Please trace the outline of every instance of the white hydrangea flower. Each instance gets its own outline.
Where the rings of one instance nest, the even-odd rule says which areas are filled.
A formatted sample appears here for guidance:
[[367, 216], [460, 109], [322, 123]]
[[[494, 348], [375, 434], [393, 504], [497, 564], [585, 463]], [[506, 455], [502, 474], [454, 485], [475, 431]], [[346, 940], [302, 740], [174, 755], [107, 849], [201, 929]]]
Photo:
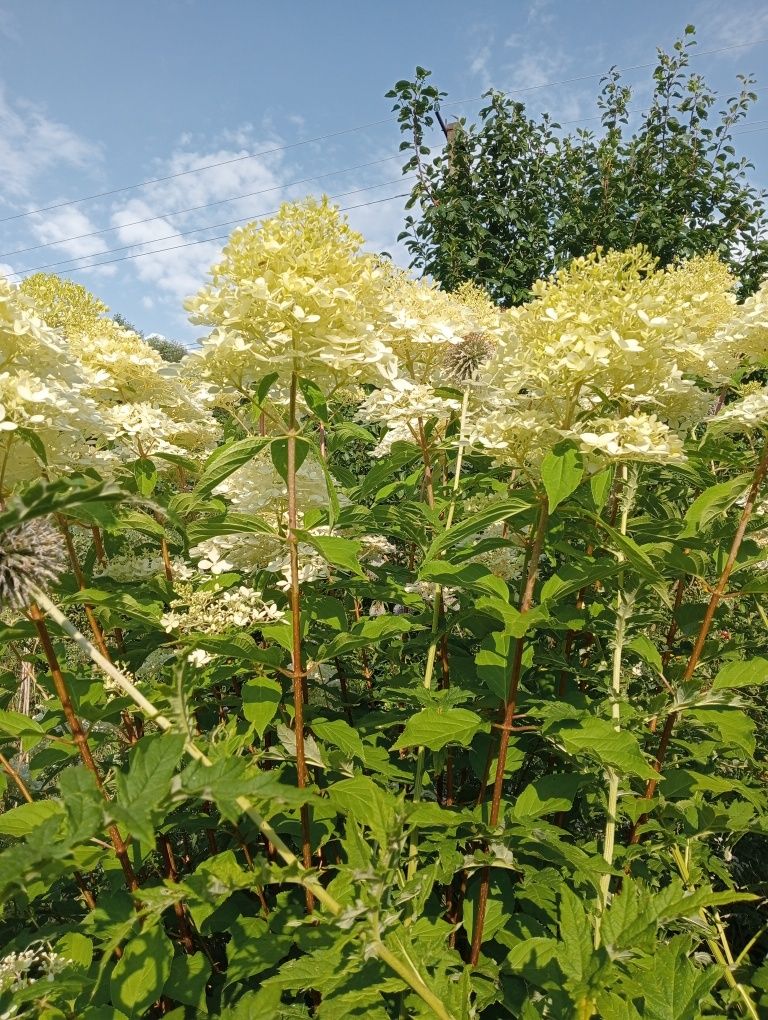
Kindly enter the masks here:
[[589, 430], [581, 432], [574, 430], [573, 435], [580, 443], [585, 452], [602, 454], [610, 459], [632, 461], [645, 461], [661, 463], [681, 462], [686, 459], [681, 438], [654, 415], [637, 414], [617, 419], [595, 419], [589, 422]]
[[757, 392], [751, 393], [739, 400], [727, 405], [712, 418], [709, 424], [710, 429], [727, 432], [740, 431], [747, 431], [768, 425], [768, 386]]

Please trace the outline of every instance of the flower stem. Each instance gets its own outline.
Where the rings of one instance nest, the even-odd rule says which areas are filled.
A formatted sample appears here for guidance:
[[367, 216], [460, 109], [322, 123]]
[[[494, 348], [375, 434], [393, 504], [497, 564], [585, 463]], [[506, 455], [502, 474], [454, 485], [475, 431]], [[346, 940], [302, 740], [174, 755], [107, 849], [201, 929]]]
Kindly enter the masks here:
[[[431, 690], [438, 645], [443, 596], [442, 584], [435, 584], [433, 590], [433, 608], [429, 646], [423, 680], [423, 685], [427, 690]], [[453, 522], [460, 484], [463, 461], [464, 445], [463, 439], [470, 395], [469, 388], [465, 388], [462, 402], [459, 427], [457, 459], [452, 486], [452, 494], [444, 526], [444, 533], [450, 531]], [[419, 418], [419, 435], [425, 469], [425, 480], [427, 484], [427, 497], [430, 508], [434, 508], [431, 462], [422, 421]], [[412, 801], [417, 802], [421, 800], [426, 759], [426, 749], [422, 746], [418, 748]], [[415, 831], [411, 838], [407, 871], [408, 880], [414, 876], [418, 862], [417, 854], [418, 840]]]
[[[73, 706], [71, 696], [58, 661], [52, 641], [46, 625], [45, 618], [38, 604], [39, 598], [28, 608], [28, 614], [35, 626], [49, 667], [58, 699], [62, 707], [67, 724], [74, 740], [83, 763], [93, 776], [98, 789], [105, 800], [109, 799], [89, 745], [87, 737]], [[139, 884], [129, 858], [125, 844], [116, 825], [112, 824], [107, 828], [116, 855], [123, 871], [127, 887], [132, 892], [139, 888]], [[106, 663], [110, 661], [99, 652]], [[34, 591], [35, 596], [42, 594]]]
[[[709, 600], [694, 646], [680, 682], [685, 683], [691, 679], [699, 663], [717, 609], [724, 594], [758, 498], [759, 493], [768, 472], [768, 442], [766, 442], [755, 470], [736, 532], [732, 541], [728, 556], [717, 584]], [[659, 781], [658, 777], [665, 761], [673, 729], [680, 712], [673, 709], [668, 714], [663, 728], [655, 761], [653, 767], [657, 773], [657, 777], [648, 781], [642, 798], [648, 800], [654, 796]], [[640, 828], [647, 819], [647, 814], [643, 814], [635, 823], [630, 831], [629, 844], [634, 845], [640, 841]]]
[[[302, 662], [301, 611], [297, 525], [296, 448], [296, 439], [298, 428], [296, 413], [298, 378], [295, 370], [291, 376], [289, 403], [289, 424], [287, 440], [288, 539], [290, 566], [290, 599], [292, 623], [292, 673], [298, 786], [303, 789], [309, 784], [305, 755], [304, 734], [304, 707], [306, 682]], [[304, 803], [300, 809], [302, 837], [302, 855], [304, 867], [309, 869], [312, 865], [309, 812], [308, 806]], [[306, 887], [306, 904], [308, 913], [312, 911], [314, 904], [313, 892]]]
[[[497, 826], [500, 811], [507, 754], [516, 711], [518, 690], [521, 673], [525, 638], [517, 638], [501, 732], [489, 821], [491, 830]], [[528, 560], [526, 579], [520, 602], [519, 610], [522, 615], [531, 607], [549, 517], [547, 498], [541, 500], [535, 533]], [[476, 966], [479, 960], [490, 885], [490, 869], [487, 865], [482, 872], [477, 908], [474, 919], [470, 958], [471, 965]]]

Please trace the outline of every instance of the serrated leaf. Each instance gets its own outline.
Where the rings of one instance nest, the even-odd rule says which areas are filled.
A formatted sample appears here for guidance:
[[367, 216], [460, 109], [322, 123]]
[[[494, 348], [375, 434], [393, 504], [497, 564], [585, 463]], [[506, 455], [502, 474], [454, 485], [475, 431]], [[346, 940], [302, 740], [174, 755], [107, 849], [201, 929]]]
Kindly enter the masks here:
[[391, 749], [396, 750], [403, 748], [423, 746], [431, 750], [437, 751], [449, 744], [457, 744], [464, 747], [468, 747], [477, 733], [491, 728], [475, 713], [463, 708], [448, 708], [444, 710], [433, 708], [427, 708], [408, 719], [403, 732]]
[[170, 974], [173, 958], [173, 947], [160, 924], [143, 930], [131, 939], [124, 948], [122, 955], [115, 965], [110, 978], [110, 989], [112, 1003], [131, 1017], [140, 1016], [159, 997]]
[[541, 478], [548, 496], [549, 512], [551, 513], [579, 487], [583, 474], [583, 464], [581, 455], [578, 449], [570, 444], [559, 444], [543, 458], [541, 465]]
[[359, 734], [343, 719], [331, 720], [313, 719], [311, 724], [312, 730], [317, 737], [326, 744], [330, 743], [341, 750], [351, 758], [355, 757], [364, 761], [364, 747]]
[[196, 486], [196, 494], [201, 495], [210, 495], [214, 488], [238, 469], [251, 460], [272, 441], [263, 437], [249, 437], [245, 439], [230, 443], [217, 449], [207, 460], [200, 478]]
[[750, 660], [729, 662], [720, 669], [712, 684], [712, 690], [727, 689], [762, 684], [768, 681], [768, 659], [757, 657]]
[[242, 707], [245, 718], [253, 724], [260, 738], [263, 738], [266, 728], [275, 716], [279, 705], [282, 699], [282, 689], [278, 681], [262, 676], [250, 677], [242, 686]]
[[362, 542], [337, 536], [318, 536], [306, 531], [298, 531], [297, 534], [300, 541], [311, 545], [318, 550], [325, 559], [333, 565], [348, 571], [360, 577], [366, 576], [359, 563], [359, 555], [362, 549]]
[[623, 773], [634, 775], [644, 779], [658, 779], [658, 773], [653, 770], [646, 760], [635, 737], [626, 730], [615, 730], [612, 721], [592, 716], [588, 716], [578, 720], [565, 720], [547, 727], [547, 735], [555, 737], [565, 748], [568, 753], [575, 754], [585, 753], [597, 759], [601, 764], [609, 766]]

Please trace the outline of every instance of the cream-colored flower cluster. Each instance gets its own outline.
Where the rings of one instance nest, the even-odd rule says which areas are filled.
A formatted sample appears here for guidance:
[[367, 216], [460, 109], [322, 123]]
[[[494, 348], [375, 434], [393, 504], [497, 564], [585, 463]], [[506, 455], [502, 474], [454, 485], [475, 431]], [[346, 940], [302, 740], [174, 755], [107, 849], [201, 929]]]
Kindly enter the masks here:
[[223, 260], [211, 269], [212, 281], [187, 303], [193, 322], [214, 327], [204, 342], [201, 354], [190, 355], [188, 369], [214, 384], [246, 392], [268, 374], [276, 372], [283, 384], [295, 373], [310, 378], [328, 392], [352, 379], [374, 381], [395, 370], [392, 353], [377, 335], [377, 325], [382, 315], [379, 260], [361, 251], [363, 238], [352, 230], [334, 207], [311, 199], [301, 203], [285, 204], [276, 216], [235, 230], [223, 251]]
[[43, 468], [39, 451], [42, 446], [49, 474], [78, 460], [81, 452], [94, 438], [103, 434], [106, 426], [95, 402], [88, 394], [87, 372], [58, 333], [45, 324], [28, 298], [5, 280], [0, 279], [0, 495], [5, 495], [17, 483], [40, 475]]
[[70, 356], [79, 366], [84, 379], [84, 391], [100, 408], [103, 424], [97, 438], [121, 459], [133, 459], [154, 454], [172, 454], [203, 453], [213, 448], [220, 430], [209, 414], [201, 414], [207, 395], [198, 382], [181, 372], [177, 365], [169, 365], [136, 333], [105, 316], [108, 308], [79, 284], [44, 274], [36, 274], [24, 280], [18, 289], [34, 303], [34, 307], [44, 320], [59, 331]]
[[[12, 992], [24, 990], [37, 983], [54, 981], [57, 975], [72, 962], [57, 953], [46, 943], [40, 943], [20, 952], [13, 952], [0, 959], [0, 992]], [[41, 989], [41, 996], [45, 993]]]
[[613, 458], [664, 461], [683, 459], [683, 435], [704, 417], [712, 401], [712, 389], [725, 383], [738, 363], [739, 349], [733, 338], [738, 313], [731, 276], [715, 257], [698, 258], [662, 271], [643, 247], [624, 252], [600, 253], [576, 260], [550, 281], [536, 283], [530, 303], [507, 311], [497, 349], [482, 374], [483, 404], [487, 412], [476, 415], [472, 439], [512, 462], [533, 465], [561, 438], [574, 438], [585, 450]]
[[381, 441], [371, 453], [376, 459], [389, 453], [395, 441], [419, 442], [419, 423], [435, 422], [438, 430], [441, 434], [451, 416], [460, 410], [461, 405], [458, 400], [438, 395], [430, 384], [416, 383], [404, 377], [398, 377], [382, 388], [372, 391], [358, 409], [357, 418], [360, 422], [383, 423], [388, 427]]
[[221, 634], [236, 630], [253, 629], [264, 623], [278, 622], [284, 618], [283, 612], [272, 602], [264, 600], [261, 592], [244, 585], [229, 589], [213, 588], [200, 588], [189, 582], [176, 583], [178, 597], [172, 601], [170, 611], [162, 616], [161, 623], [166, 633], [183, 634], [197, 633]]
[[750, 431], [759, 427], [768, 427], [768, 386], [759, 391], [751, 393], [734, 402], [727, 405], [712, 418], [709, 424], [710, 429], [714, 431], [731, 432], [737, 432]]

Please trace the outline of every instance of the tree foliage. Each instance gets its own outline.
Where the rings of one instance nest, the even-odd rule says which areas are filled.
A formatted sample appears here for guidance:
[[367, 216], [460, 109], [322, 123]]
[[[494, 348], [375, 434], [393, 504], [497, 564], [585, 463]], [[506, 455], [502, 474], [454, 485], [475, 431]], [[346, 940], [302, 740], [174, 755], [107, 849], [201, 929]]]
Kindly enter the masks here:
[[508, 306], [526, 300], [535, 281], [596, 248], [620, 250], [642, 243], [665, 265], [697, 254], [716, 253], [739, 278], [743, 295], [755, 290], [768, 269], [765, 196], [751, 181], [752, 164], [737, 154], [734, 131], [745, 119], [757, 97], [752, 76], [739, 76], [739, 91], [722, 104], [703, 76], [689, 68], [695, 34], [691, 25], [669, 54], [659, 50], [651, 97], [641, 112], [632, 90], [615, 67], [603, 78], [597, 100], [602, 129], [561, 130], [549, 115], [532, 117], [522, 104], [504, 93], [489, 90], [477, 124], [462, 118], [454, 125], [451, 142], [434, 153], [425, 139], [444, 121], [439, 110], [447, 95], [429, 82], [431, 72], [418, 67], [413, 81], [402, 80], [389, 92], [403, 134], [404, 172], [417, 174], [408, 204], [411, 209], [403, 235], [414, 265], [451, 291], [467, 279], [484, 286], [495, 299]]

